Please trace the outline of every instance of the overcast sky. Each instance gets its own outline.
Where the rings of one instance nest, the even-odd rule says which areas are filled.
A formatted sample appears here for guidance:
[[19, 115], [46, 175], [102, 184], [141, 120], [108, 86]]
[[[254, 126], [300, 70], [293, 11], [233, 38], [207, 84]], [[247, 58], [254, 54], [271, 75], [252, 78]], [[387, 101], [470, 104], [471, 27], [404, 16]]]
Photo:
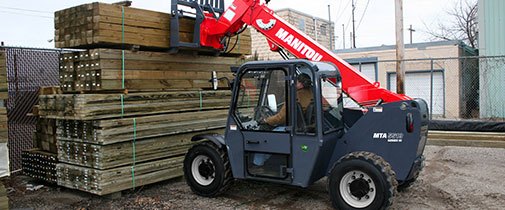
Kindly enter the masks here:
[[[0, 0], [0, 41], [4, 41], [5, 45], [12, 46], [54, 48], [52, 40], [54, 35], [54, 28], [53, 19], [55, 11], [82, 4], [93, 2], [84, 0]], [[355, 0], [356, 4], [355, 16], [356, 22], [356, 47], [365, 47], [395, 44], [394, 0]], [[347, 49], [350, 45], [349, 32], [353, 31], [350, 19], [352, 9], [351, 0], [272, 0], [268, 6], [273, 9], [292, 8], [296, 10], [322, 18], [328, 19], [328, 5], [331, 5], [331, 20], [337, 25], [335, 33], [337, 37], [336, 49], [341, 49], [343, 45], [342, 40], [342, 23], [346, 28], [345, 40]], [[412, 24], [416, 32], [413, 33], [413, 42], [425, 42], [431, 39], [425, 32], [425, 24], [432, 27], [439, 22], [450, 21], [446, 13], [458, 0], [404, 0], [404, 25], [406, 30]], [[159, 11], [169, 13], [171, 0], [133, 0], [133, 7]], [[409, 32], [405, 30], [405, 43], [410, 43]], [[116, 2], [121, 0], [102, 0], [107, 3]], [[233, 0], [224, 0], [229, 5]]]

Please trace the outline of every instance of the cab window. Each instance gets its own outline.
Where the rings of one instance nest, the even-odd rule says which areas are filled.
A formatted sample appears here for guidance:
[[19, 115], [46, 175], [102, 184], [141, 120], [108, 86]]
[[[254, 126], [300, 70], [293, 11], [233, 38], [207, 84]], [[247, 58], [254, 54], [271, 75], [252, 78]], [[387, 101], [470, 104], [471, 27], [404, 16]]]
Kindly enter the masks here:
[[323, 133], [328, 133], [334, 131], [339, 130], [343, 127], [342, 116], [343, 108], [342, 91], [341, 82], [336, 78], [321, 78], [321, 91], [322, 115]]
[[[278, 128], [285, 128], [289, 121], [287, 111], [289, 109], [283, 107], [286, 103], [287, 85], [286, 74], [287, 70], [282, 68], [277, 69], [252, 69], [247, 71], [241, 76], [238, 96], [234, 113], [240, 125], [241, 129], [246, 130], [255, 130], [281, 132], [286, 130]], [[276, 118], [275, 124], [269, 125], [264, 122], [271, 117], [271, 116], [281, 115], [285, 117]]]

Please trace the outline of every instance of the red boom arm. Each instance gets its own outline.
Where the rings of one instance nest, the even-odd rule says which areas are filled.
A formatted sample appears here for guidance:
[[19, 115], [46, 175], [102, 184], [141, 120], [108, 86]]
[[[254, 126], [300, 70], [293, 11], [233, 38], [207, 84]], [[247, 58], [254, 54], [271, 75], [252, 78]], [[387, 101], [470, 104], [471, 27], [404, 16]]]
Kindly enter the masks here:
[[274, 14], [274, 11], [268, 8], [263, 1], [257, 0], [235, 0], [232, 4], [219, 19], [215, 19], [212, 15], [207, 15], [201, 26], [201, 45], [220, 49], [224, 48], [221, 41], [224, 36], [228, 36], [235, 33], [241, 29], [244, 24], [251, 25], [261, 33], [266, 36], [269, 41], [285, 49], [298, 58], [305, 58], [314, 61], [325, 61], [330, 62], [337, 66], [341, 74], [343, 89], [350, 97], [363, 106], [368, 106], [376, 104], [381, 99], [385, 102], [390, 102], [406, 100], [410, 100], [411, 98], [401, 94], [397, 94], [380, 87], [380, 83], [371, 81], [364, 75], [342, 59], [337, 56], [297, 29]]

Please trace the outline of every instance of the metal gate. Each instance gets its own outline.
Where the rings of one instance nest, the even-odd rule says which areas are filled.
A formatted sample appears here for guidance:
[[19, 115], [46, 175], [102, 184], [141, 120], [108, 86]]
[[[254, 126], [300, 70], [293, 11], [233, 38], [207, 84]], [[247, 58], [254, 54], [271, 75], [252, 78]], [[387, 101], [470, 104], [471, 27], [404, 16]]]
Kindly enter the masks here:
[[9, 150], [10, 168], [12, 172], [21, 169], [21, 151], [32, 148], [32, 141], [35, 130], [36, 121], [36, 117], [27, 115], [32, 112], [32, 108], [38, 101], [38, 91], [40, 86], [55, 86], [59, 85], [58, 74], [59, 61], [58, 60], [59, 55], [63, 51], [56, 49], [39, 49], [31, 48], [1, 47], [5, 50], [6, 56], [8, 87], [8, 98], [6, 103], [8, 120], [8, 146]]

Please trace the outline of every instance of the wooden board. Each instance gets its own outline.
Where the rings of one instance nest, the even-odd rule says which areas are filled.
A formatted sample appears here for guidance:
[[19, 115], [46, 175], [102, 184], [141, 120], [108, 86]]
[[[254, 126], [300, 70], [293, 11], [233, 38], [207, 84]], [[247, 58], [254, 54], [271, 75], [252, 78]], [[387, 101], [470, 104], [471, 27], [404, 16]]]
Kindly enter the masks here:
[[[211, 88], [210, 80], [212, 71], [216, 71], [219, 78], [226, 77], [230, 80], [234, 78], [234, 74], [230, 71], [230, 67], [239, 67], [245, 60], [241, 58], [225, 57], [205, 56], [189, 54], [172, 54], [160, 52], [130, 51], [125, 51], [109, 49], [94, 49], [81, 52], [69, 53], [62, 54], [60, 57], [60, 79], [61, 87], [65, 92], [80, 91], [93, 91], [127, 89], [130, 91], [145, 91], [179, 89], [192, 89]], [[228, 87], [227, 82], [221, 79], [220, 87]]]
[[8, 140], [8, 129], [7, 122], [8, 124], [7, 117], [7, 112], [6, 107], [0, 107], [0, 143], [6, 143]]
[[57, 165], [58, 185], [91, 193], [98, 195], [105, 195], [120, 191], [158, 182], [182, 176], [184, 171], [182, 171], [184, 156], [177, 156], [144, 163], [136, 164], [134, 167], [128, 166], [105, 170], [101, 170], [61, 163]]
[[[55, 48], [80, 48], [101, 47], [123, 48], [127, 46], [136, 45], [140, 46], [140, 50], [147, 49], [168, 49], [170, 46], [170, 14], [109, 4], [101, 3], [90, 3], [62, 10], [55, 12]], [[238, 37], [237, 46], [228, 54], [232, 56], [251, 54], [251, 34], [248, 29]], [[179, 35], [182, 42], [192, 42], [195, 20], [190, 18], [184, 18], [180, 20], [180, 31]], [[230, 43], [235, 43], [236, 38], [232, 38]], [[207, 49], [201, 48], [195, 50], [205, 50]]]

